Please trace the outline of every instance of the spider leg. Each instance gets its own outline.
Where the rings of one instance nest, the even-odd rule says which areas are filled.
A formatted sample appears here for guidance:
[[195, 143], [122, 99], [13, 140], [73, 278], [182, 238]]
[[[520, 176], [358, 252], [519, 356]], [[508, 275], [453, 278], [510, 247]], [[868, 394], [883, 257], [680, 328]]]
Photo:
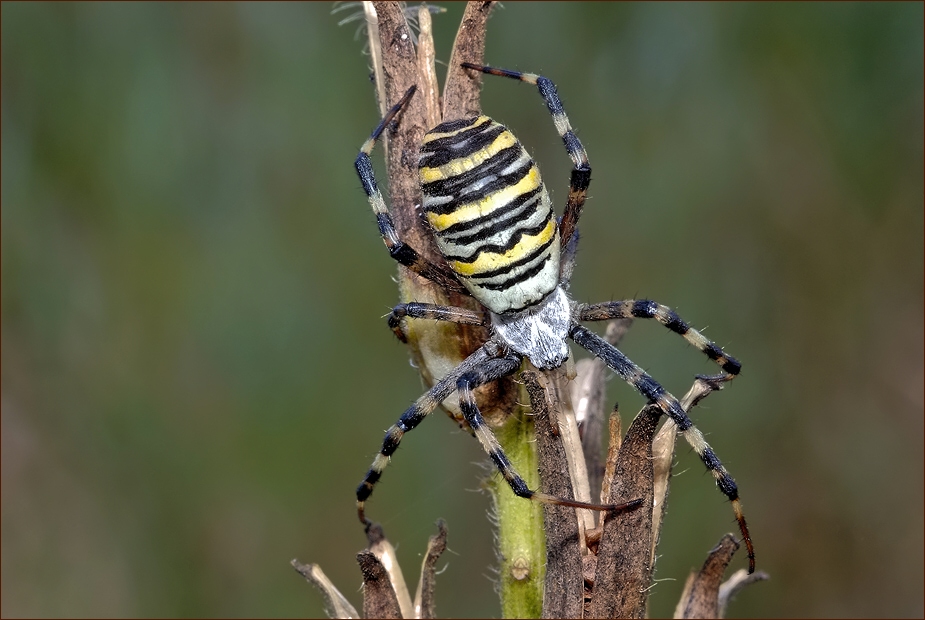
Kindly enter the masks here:
[[405, 317], [425, 319], [473, 325], [489, 325], [489, 320], [486, 313], [457, 307], [443, 306], [427, 303], [411, 302], [400, 304], [394, 307], [388, 319], [388, 324], [398, 339], [402, 342], [407, 342], [402, 323]]
[[414, 248], [404, 243], [399, 237], [375, 178], [373, 168], [369, 157], [377, 140], [384, 130], [415, 92], [416, 87], [412, 86], [401, 99], [389, 110], [362, 147], [355, 162], [356, 169], [370, 204], [376, 216], [380, 234], [393, 259], [415, 272], [449, 290], [469, 294], [454, 275], [446, 268], [433, 264], [420, 255]]
[[516, 372], [521, 366], [522, 358], [516, 354], [491, 360], [462, 374], [457, 381], [460, 406], [466, 420], [485, 451], [517, 496], [542, 503], [613, 512], [636, 508], [643, 503], [639, 499], [617, 505], [603, 505], [587, 503], [566, 498], [555, 497], [541, 492], [530, 490], [525, 481], [514, 468], [497, 439], [486, 424], [477, 406], [472, 390], [480, 385], [496, 380]]
[[564, 213], [559, 223], [560, 247], [566, 248], [573, 233], [577, 226], [586, 197], [591, 175], [591, 169], [586, 152], [580, 141], [573, 131], [552, 80], [536, 74], [520, 72], [467, 63], [462, 63], [463, 67], [489, 74], [511, 78], [536, 85], [547, 106], [557, 130], [573, 163], [568, 200]]
[[676, 398], [668, 392], [651, 377], [615, 347], [584, 327], [574, 323], [570, 330], [570, 336], [574, 341], [599, 358], [642, 395], [654, 403], [677, 424], [678, 430], [684, 437], [701, 459], [714, 478], [718, 487], [732, 503], [733, 509], [747, 548], [749, 561], [749, 573], [754, 572], [755, 564], [754, 550], [738, 494], [736, 483], [720, 461], [699, 430], [693, 424]]
[[356, 490], [358, 515], [361, 522], [368, 528], [372, 523], [365, 516], [365, 502], [371, 494], [383, 471], [388, 464], [390, 457], [398, 447], [404, 433], [414, 428], [456, 389], [456, 384], [460, 377], [497, 355], [496, 343], [489, 341], [473, 353], [450, 373], [438, 382], [427, 392], [416, 400], [387, 431], [381, 448], [364, 478]]
[[576, 308], [576, 314], [579, 321], [596, 321], [620, 318], [638, 318], [655, 319], [673, 332], [678, 334], [706, 355], [723, 369], [724, 374], [708, 377], [715, 380], [730, 381], [738, 375], [741, 369], [740, 362], [727, 354], [717, 345], [708, 339], [678, 316], [678, 314], [670, 308], [650, 300], [626, 300], [606, 302], [597, 304], [579, 304]]

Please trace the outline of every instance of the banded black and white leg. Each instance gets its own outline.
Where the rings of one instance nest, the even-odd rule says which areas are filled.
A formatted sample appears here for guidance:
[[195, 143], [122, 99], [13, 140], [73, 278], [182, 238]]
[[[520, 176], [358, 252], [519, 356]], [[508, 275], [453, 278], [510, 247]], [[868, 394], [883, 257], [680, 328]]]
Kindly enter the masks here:
[[573, 131], [554, 84], [551, 80], [539, 75], [467, 63], [462, 63], [463, 67], [488, 74], [506, 77], [536, 85], [547, 106], [557, 130], [573, 163], [568, 200], [564, 213], [559, 223], [560, 247], [566, 248], [577, 226], [586, 197], [590, 181], [591, 169], [585, 149]]
[[464, 375], [485, 362], [498, 355], [498, 346], [490, 341], [478, 349], [445, 377], [439, 381], [429, 390], [415, 401], [387, 431], [380, 450], [363, 480], [357, 488], [357, 508], [359, 519], [367, 528], [372, 524], [365, 516], [365, 502], [369, 497], [388, 463], [391, 456], [397, 449], [404, 434], [413, 429], [425, 418], [457, 388], [457, 381]]
[[694, 425], [682, 407], [678, 400], [618, 349], [581, 325], [573, 322], [569, 335], [575, 342], [603, 361], [622, 378], [648, 400], [658, 405], [660, 409], [674, 421], [679, 431], [695, 451], [714, 478], [719, 489], [730, 501], [747, 549], [749, 561], [749, 573], [754, 572], [755, 565], [754, 550], [738, 494], [737, 485], [700, 432]]
[[687, 323], [671, 308], [650, 300], [624, 300], [592, 304], [580, 304], [576, 306], [574, 315], [578, 321], [598, 321], [625, 318], [633, 318], [654, 319], [683, 338], [722, 368], [723, 374], [706, 377], [704, 379], [723, 382], [733, 380], [741, 370], [741, 362], [727, 354], [717, 345]]
[[516, 372], [521, 366], [522, 358], [514, 353], [492, 360], [465, 373], [457, 380], [460, 408], [467, 422], [485, 451], [513, 491], [517, 496], [542, 503], [611, 512], [635, 508], [641, 505], [641, 500], [634, 500], [620, 505], [599, 505], [553, 496], [537, 491], [531, 490], [512, 464], [495, 436], [485, 422], [477, 406], [473, 392], [476, 387], [502, 378]]
[[400, 304], [394, 307], [388, 319], [388, 324], [398, 339], [402, 342], [408, 342], [403, 327], [403, 319], [407, 318], [424, 319], [472, 325], [490, 325], [490, 319], [485, 312], [449, 306], [443, 306], [429, 303], [412, 302]]
[[415, 402], [386, 433], [380, 452], [375, 458], [369, 470], [357, 489], [357, 508], [360, 521], [368, 528], [372, 523], [365, 517], [365, 502], [369, 497], [405, 433], [414, 428], [456, 389], [459, 395], [460, 407], [467, 422], [485, 451], [517, 496], [543, 503], [614, 512], [639, 507], [641, 499], [617, 505], [600, 505], [555, 497], [530, 489], [514, 468], [494, 435], [486, 424], [475, 402], [473, 391], [476, 387], [512, 374], [518, 370], [522, 362], [520, 356], [507, 354], [499, 357], [500, 345], [490, 340]]
[[375, 178], [370, 156], [376, 142], [384, 130], [414, 94], [416, 87], [412, 85], [402, 98], [389, 110], [361, 148], [355, 162], [355, 166], [365, 192], [376, 217], [380, 234], [392, 258], [409, 269], [449, 290], [469, 294], [452, 272], [447, 268], [431, 263], [412, 247], [401, 240], [398, 235]]

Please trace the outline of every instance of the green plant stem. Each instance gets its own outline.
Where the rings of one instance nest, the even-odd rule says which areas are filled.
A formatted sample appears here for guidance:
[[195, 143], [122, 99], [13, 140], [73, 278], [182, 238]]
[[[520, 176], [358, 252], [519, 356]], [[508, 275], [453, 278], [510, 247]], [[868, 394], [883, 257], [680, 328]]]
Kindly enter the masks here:
[[[503, 618], [540, 618], [542, 610], [546, 558], [542, 506], [536, 502], [517, 497], [499, 474], [493, 474], [488, 485], [493, 498], [498, 522], [498, 550], [500, 557], [500, 598]], [[539, 489], [538, 463], [536, 450], [533, 419], [521, 409], [510, 417], [503, 426], [494, 430], [496, 436], [512, 463], [531, 489]]]

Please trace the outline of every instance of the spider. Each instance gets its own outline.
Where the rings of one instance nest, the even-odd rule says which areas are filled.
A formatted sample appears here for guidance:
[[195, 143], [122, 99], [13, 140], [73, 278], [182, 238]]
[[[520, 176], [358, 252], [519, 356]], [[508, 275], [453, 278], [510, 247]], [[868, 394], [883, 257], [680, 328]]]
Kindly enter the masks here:
[[556, 369], [570, 357], [567, 337], [605, 362], [610, 368], [671, 419], [708, 469], [721, 492], [730, 500], [748, 551], [749, 572], [755, 571], [754, 551], [734, 481], [675, 397], [615, 347], [579, 323], [629, 317], [655, 319], [697, 348], [722, 368], [722, 373], [703, 378], [719, 384], [731, 380], [741, 371], [740, 363], [681, 319], [672, 309], [650, 300], [628, 300], [590, 304], [574, 303], [565, 292], [578, 238], [576, 229], [590, 181], [591, 169], [585, 149], [573, 131], [552, 81], [539, 75], [464, 63], [467, 69], [518, 80], [537, 86], [573, 164], [564, 216], [557, 220], [537, 166], [509, 129], [484, 115], [441, 123], [425, 134], [418, 157], [423, 211], [447, 266], [431, 263], [399, 238], [377, 184], [369, 156], [379, 137], [417, 90], [413, 85], [387, 113], [363, 145], [354, 165], [376, 217], [380, 233], [393, 259], [440, 286], [473, 296], [482, 306], [482, 311], [412, 302], [396, 305], [389, 317], [389, 325], [402, 340], [401, 322], [408, 318], [490, 326], [492, 337], [410, 406], [387, 431], [380, 451], [357, 490], [357, 514], [367, 529], [372, 525], [365, 515], [365, 503], [402, 438], [456, 390], [462, 414], [479, 442], [517, 496], [544, 503], [612, 511], [635, 508], [641, 501], [603, 506], [554, 497], [530, 489], [514, 468], [477, 408], [472, 389], [515, 373], [526, 359], [539, 369]]

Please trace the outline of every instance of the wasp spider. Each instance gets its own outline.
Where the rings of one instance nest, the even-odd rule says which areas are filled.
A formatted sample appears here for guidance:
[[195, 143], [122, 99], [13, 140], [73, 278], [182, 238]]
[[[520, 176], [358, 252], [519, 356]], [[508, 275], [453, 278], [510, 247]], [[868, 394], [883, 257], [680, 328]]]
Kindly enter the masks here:
[[557, 219], [537, 166], [510, 130], [486, 116], [447, 121], [430, 130], [424, 137], [419, 156], [422, 209], [448, 267], [430, 263], [398, 237], [374, 175], [369, 156], [377, 139], [415, 92], [414, 86], [391, 108], [362, 147], [355, 164], [365, 192], [376, 215], [380, 233], [393, 259], [440, 285], [469, 293], [483, 306], [482, 312], [413, 302], [397, 305], [389, 318], [390, 327], [401, 337], [401, 321], [408, 318], [491, 326], [492, 337], [413, 404], [386, 433], [383, 445], [357, 490], [358, 517], [369, 528], [364, 506], [401, 439], [456, 390], [465, 420], [517, 496], [542, 502], [602, 510], [635, 508], [639, 500], [619, 506], [599, 506], [550, 496], [529, 489], [484, 421], [473, 397], [473, 389], [517, 372], [525, 358], [539, 369], [556, 369], [570, 357], [567, 337], [604, 361], [612, 370], [671, 418], [713, 476], [719, 488], [731, 502], [748, 551], [750, 573], [754, 568], [754, 552], [734, 481], [676, 398], [620, 351], [579, 323], [629, 317], [654, 319], [681, 336], [719, 365], [723, 372], [707, 378], [716, 382], [731, 381], [740, 371], [740, 363], [681, 319], [672, 309], [649, 300], [630, 300], [581, 305], [570, 300], [564, 289], [577, 236], [576, 230], [592, 172], [585, 150], [570, 125], [553, 82], [539, 75], [463, 63], [465, 68], [515, 79], [537, 86], [573, 164], [568, 199], [562, 219]]

